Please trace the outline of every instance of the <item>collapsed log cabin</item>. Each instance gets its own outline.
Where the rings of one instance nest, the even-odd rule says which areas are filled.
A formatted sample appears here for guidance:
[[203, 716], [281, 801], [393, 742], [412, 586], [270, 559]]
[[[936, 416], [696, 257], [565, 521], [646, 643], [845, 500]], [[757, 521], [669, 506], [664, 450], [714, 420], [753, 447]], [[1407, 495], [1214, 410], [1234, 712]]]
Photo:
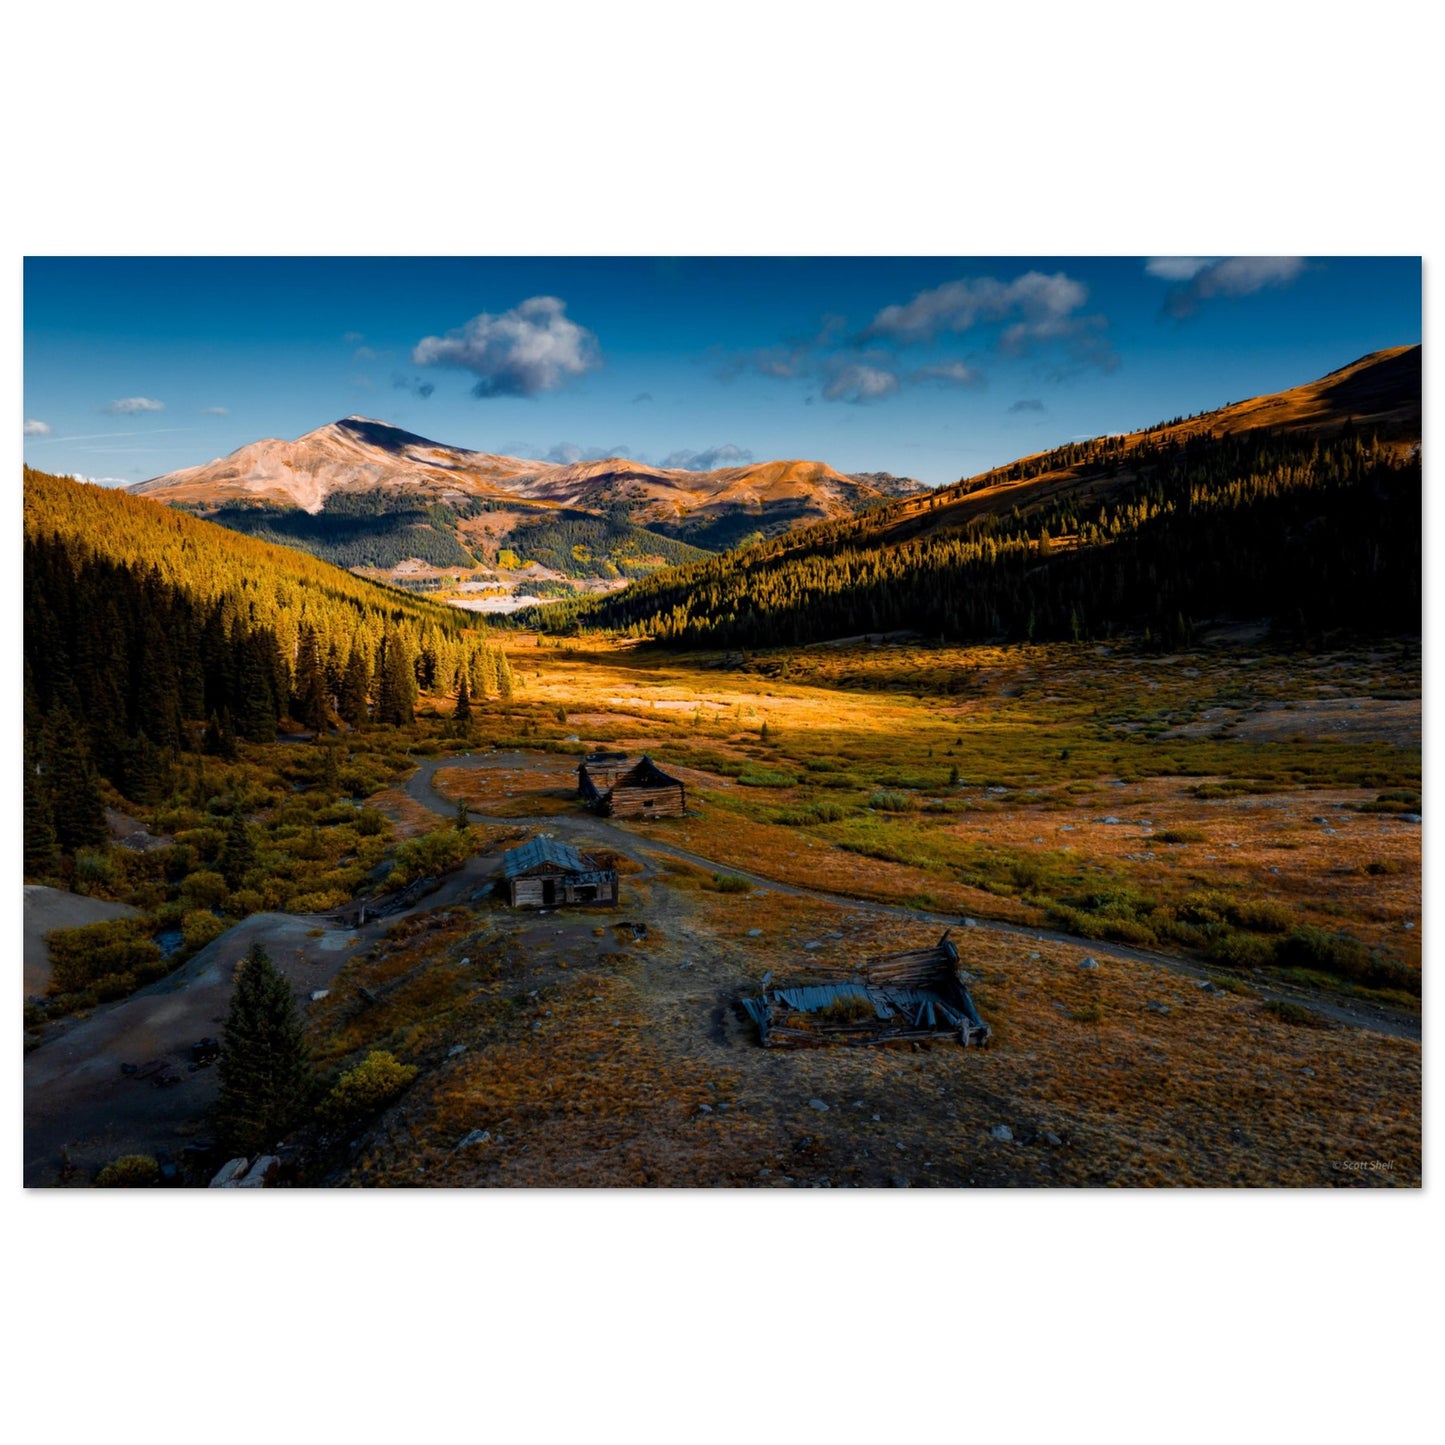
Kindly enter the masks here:
[[924, 1040], [951, 1039], [966, 1047], [986, 1045], [992, 1029], [982, 1020], [960, 974], [958, 954], [946, 931], [934, 947], [880, 956], [866, 961], [860, 979], [779, 987], [742, 1000], [744, 1008], [758, 1027], [763, 1047], [815, 1047], [829, 1045], [887, 1045]]
[[615, 870], [601, 867], [595, 859], [566, 844], [547, 838], [538, 838], [503, 854], [503, 872], [508, 902], [513, 907], [549, 908], [566, 905], [616, 903], [618, 896], [618, 876]]
[[646, 754], [635, 764], [611, 755], [595, 755], [585, 760], [578, 768], [578, 794], [594, 811], [605, 816], [646, 818], [684, 816], [686, 809], [685, 784], [661, 770]]

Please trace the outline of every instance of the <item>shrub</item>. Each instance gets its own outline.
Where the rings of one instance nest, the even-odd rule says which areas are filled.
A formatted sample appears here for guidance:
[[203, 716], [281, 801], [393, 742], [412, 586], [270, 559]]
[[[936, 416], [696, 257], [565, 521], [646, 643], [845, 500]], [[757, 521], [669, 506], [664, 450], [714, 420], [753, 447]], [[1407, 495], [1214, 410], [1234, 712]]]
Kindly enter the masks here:
[[784, 810], [777, 814], [776, 822], [785, 826], [808, 826], [816, 824], [840, 821], [849, 816], [849, 810], [844, 806], [828, 801], [822, 801], [805, 808]]
[[1206, 955], [1211, 962], [1234, 968], [1251, 968], [1267, 966], [1274, 961], [1276, 945], [1270, 941], [1251, 934], [1231, 933], [1220, 935], [1210, 944]]
[[1314, 926], [1304, 926], [1296, 929], [1277, 945], [1276, 959], [1283, 966], [1316, 970], [1354, 981], [1364, 981], [1370, 973], [1371, 958], [1368, 949], [1358, 940], [1341, 932], [1333, 934]]
[[356, 1119], [371, 1113], [400, 1093], [416, 1077], [417, 1066], [401, 1064], [390, 1052], [375, 1050], [368, 1053], [362, 1063], [341, 1075], [321, 1105], [321, 1113], [329, 1122], [340, 1123]]
[[1188, 828], [1162, 829], [1154, 833], [1149, 841], [1170, 844], [1180, 844], [1201, 843], [1207, 841], [1205, 834], [1200, 830]]
[[911, 811], [916, 807], [914, 801], [908, 794], [887, 790], [878, 790], [870, 797], [868, 806], [876, 811], [899, 813]]
[[107, 1164], [100, 1172], [95, 1181], [96, 1187], [107, 1188], [136, 1188], [153, 1187], [159, 1182], [160, 1170], [157, 1160], [152, 1155], [134, 1154], [121, 1157]]
[[395, 849], [393, 867], [387, 879], [389, 886], [399, 887], [425, 876], [454, 869], [464, 861], [470, 850], [470, 836], [449, 828], [406, 840]]
[[708, 886], [714, 891], [732, 894], [742, 893], [750, 891], [752, 885], [745, 879], [734, 874], [714, 873]]
[[1404, 866], [1396, 860], [1375, 860], [1366, 865], [1365, 872], [1373, 876], [1394, 876], [1404, 872]]
[[1328, 1028], [1329, 1022], [1311, 1009], [1289, 1001], [1271, 999], [1263, 1005], [1264, 1010], [1282, 1021], [1295, 1026], [1319, 1029]]
[[185, 946], [191, 950], [198, 950], [218, 937], [226, 931], [227, 925], [213, 913], [205, 910], [195, 910], [186, 913], [182, 921], [182, 933]]
[[745, 786], [770, 788], [794, 786], [797, 782], [796, 776], [776, 770], [748, 765], [737, 777], [737, 781]]
[[225, 878], [218, 871], [199, 871], [187, 877], [181, 887], [181, 896], [191, 909], [219, 909], [226, 901], [229, 891]]
[[349, 894], [336, 888], [296, 894], [287, 901], [285, 912], [297, 914], [310, 914], [325, 913], [340, 907], [349, 901]]
[[1262, 933], [1285, 933], [1295, 924], [1295, 916], [1287, 907], [1274, 901], [1260, 899], [1244, 901], [1236, 904], [1230, 912], [1230, 919], [1240, 927]]
[[128, 918], [99, 922], [75, 928], [54, 930], [47, 935], [52, 967], [51, 993], [72, 993], [90, 990], [107, 997], [133, 989], [138, 983], [159, 976], [166, 971], [159, 947], [145, 933], [142, 921]]
[[91, 894], [112, 892], [116, 887], [120, 877], [120, 872], [107, 847], [78, 849], [75, 855], [75, 891]]
[[872, 1002], [866, 995], [850, 994], [838, 997], [817, 1011], [817, 1016], [820, 1020], [836, 1024], [858, 1023], [877, 1019], [877, 1012]]

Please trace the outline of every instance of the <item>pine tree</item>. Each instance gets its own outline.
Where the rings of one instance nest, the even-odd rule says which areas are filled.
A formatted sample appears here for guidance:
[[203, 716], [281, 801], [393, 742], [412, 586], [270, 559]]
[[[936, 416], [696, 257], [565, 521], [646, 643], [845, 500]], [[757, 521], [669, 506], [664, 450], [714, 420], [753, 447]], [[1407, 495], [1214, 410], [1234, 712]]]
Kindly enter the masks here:
[[465, 722], [471, 718], [471, 703], [467, 677], [465, 669], [461, 669], [459, 673], [460, 685], [453, 717], [456, 722]]
[[294, 706], [297, 719], [307, 728], [319, 734], [327, 729], [328, 721], [328, 699], [325, 676], [316, 632], [308, 623], [301, 627], [298, 641]]
[[253, 1155], [273, 1145], [299, 1120], [312, 1097], [313, 1083], [308, 1054], [292, 988], [258, 943], [247, 955], [234, 991], [222, 1037], [222, 1051], [218, 1066], [220, 1093], [216, 1108], [216, 1130], [224, 1147], [240, 1154]]
[[238, 757], [238, 752], [233, 722], [228, 708], [223, 707], [219, 715], [212, 713], [203, 738], [202, 748], [205, 753], [233, 762]]
[[101, 845], [107, 841], [108, 834], [102, 798], [81, 732], [67, 712], [60, 711], [51, 718], [43, 743], [46, 791], [49, 795], [51, 819], [60, 848], [69, 855], [80, 847]]
[[514, 696], [515, 688], [514, 676], [505, 652], [498, 651], [494, 654], [497, 680], [497, 696], [503, 700], [509, 700]]
[[384, 724], [407, 725], [413, 721], [413, 709], [417, 694], [415, 674], [400, 634], [391, 631], [383, 641], [380, 662], [376, 720]]
[[240, 887], [247, 872], [255, 866], [256, 858], [255, 846], [248, 827], [242, 814], [238, 811], [233, 817], [219, 855], [219, 868], [229, 888], [234, 891]]
[[275, 742], [278, 714], [274, 682], [266, 651], [255, 634], [244, 636], [239, 645], [242, 657], [238, 673], [238, 731], [247, 741], [264, 743]]
[[353, 728], [361, 728], [368, 720], [368, 694], [371, 678], [366, 659], [362, 651], [353, 644], [343, 675], [339, 696], [339, 711], [344, 721]]
[[43, 876], [49, 872], [54, 860], [56, 844], [56, 835], [51, 819], [49, 802], [33, 761], [27, 757], [24, 763], [24, 810], [23, 863], [26, 876]]
[[469, 812], [467, 802], [463, 799], [458, 799], [455, 817], [455, 826], [457, 831], [464, 832], [469, 828]]

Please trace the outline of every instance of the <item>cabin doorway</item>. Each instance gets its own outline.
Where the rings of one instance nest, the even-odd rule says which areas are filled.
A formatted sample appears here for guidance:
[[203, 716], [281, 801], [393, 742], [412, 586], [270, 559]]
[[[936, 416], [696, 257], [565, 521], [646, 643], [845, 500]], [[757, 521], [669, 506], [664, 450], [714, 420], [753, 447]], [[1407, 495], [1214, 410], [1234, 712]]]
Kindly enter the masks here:
[[556, 881], [551, 878], [543, 879], [543, 906], [552, 907], [556, 902]]

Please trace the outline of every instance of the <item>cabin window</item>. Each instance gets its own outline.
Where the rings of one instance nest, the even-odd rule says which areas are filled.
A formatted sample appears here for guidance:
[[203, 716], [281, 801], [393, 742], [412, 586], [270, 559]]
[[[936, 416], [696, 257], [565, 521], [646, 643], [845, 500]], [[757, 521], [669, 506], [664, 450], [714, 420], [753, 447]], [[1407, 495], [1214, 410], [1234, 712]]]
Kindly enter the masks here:
[[654, 800], [644, 800], [643, 805], [644, 808], [652, 808], [654, 805]]

